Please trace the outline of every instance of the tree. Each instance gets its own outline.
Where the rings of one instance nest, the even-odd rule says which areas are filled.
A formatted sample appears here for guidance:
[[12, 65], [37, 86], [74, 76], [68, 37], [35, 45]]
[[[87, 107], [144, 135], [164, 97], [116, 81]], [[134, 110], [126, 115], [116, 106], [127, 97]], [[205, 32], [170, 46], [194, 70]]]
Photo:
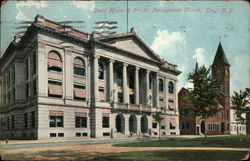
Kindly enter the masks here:
[[237, 136], [239, 132], [238, 129], [238, 124], [242, 124], [245, 123], [245, 118], [241, 115], [247, 112], [247, 106], [248, 102], [246, 98], [248, 94], [247, 91], [244, 91], [240, 90], [239, 93], [235, 91], [234, 90], [234, 94], [231, 99], [232, 105], [232, 107], [231, 107], [234, 111], [234, 113], [236, 117], [237, 131]]
[[[220, 98], [221, 94], [220, 89], [216, 84], [216, 80], [212, 78], [211, 73], [211, 68], [207, 69], [204, 65], [200, 67], [199, 68], [197, 64], [196, 67], [194, 71], [188, 74], [188, 80], [192, 82], [194, 87], [194, 89], [189, 91], [187, 96], [186, 99], [187, 103], [195, 117], [199, 116], [203, 119], [205, 124], [209, 116], [212, 116], [214, 115], [219, 111], [217, 99]], [[206, 125], [205, 128], [205, 137], [207, 137], [206, 132]]]
[[160, 131], [161, 127], [160, 126], [161, 120], [163, 120], [163, 118], [161, 116], [161, 112], [159, 111], [157, 111], [152, 114], [152, 118], [158, 123], [159, 127], [158, 126], [159, 130], [159, 141], [160, 139]]

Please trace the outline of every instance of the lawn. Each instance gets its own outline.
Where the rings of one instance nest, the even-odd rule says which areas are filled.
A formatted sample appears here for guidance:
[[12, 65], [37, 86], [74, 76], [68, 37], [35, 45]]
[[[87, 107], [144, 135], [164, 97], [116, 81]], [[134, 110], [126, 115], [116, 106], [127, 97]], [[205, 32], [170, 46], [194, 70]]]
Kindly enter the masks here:
[[183, 160], [196, 160], [194, 161], [203, 160], [210, 160], [208, 161], [217, 160], [226, 160], [228, 161], [233, 160], [231, 161], [239, 160], [243, 158], [244, 158], [247, 153], [248, 152], [238, 151], [137, 151], [135, 152], [126, 152], [120, 153], [106, 154], [102, 156], [95, 157], [93, 160], [107, 161], [118, 160], [124, 161], [127, 160], [135, 160], [160, 161], [164, 161], [169, 160], [173, 161], [178, 160], [178, 161]]
[[246, 136], [236, 136], [216, 137], [201, 138], [185, 139], [175, 139], [163, 140], [157, 141], [159, 140], [154, 141], [134, 142], [125, 143], [119, 144], [115, 144], [112, 146], [123, 147], [225, 147], [244, 148], [250, 148], [250, 138], [249, 134], [248, 136], [244, 135]]

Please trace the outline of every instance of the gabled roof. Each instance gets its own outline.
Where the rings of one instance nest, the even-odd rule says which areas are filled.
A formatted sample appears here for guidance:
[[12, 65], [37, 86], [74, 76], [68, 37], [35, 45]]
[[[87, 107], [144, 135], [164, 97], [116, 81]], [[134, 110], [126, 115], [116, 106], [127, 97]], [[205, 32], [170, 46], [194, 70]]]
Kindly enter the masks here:
[[[96, 38], [95, 40], [102, 42], [104, 42], [109, 45], [113, 47], [119, 48], [123, 50], [126, 50], [135, 54], [139, 54], [140, 51], [145, 51], [145, 54], [143, 54], [139, 56], [143, 56], [146, 58], [152, 59], [161, 63], [165, 63], [164, 62], [159, 56], [159, 55], [154, 52], [145, 41], [144, 41], [134, 32], [129, 32], [131, 33], [116, 34], [116, 35], [101, 37]], [[124, 41], [127, 40], [134, 41], [133, 46], [132, 46], [129, 48], [124, 47], [120, 44], [124, 43], [122, 44], [129, 43]], [[120, 42], [122, 43], [119, 43]]]
[[215, 57], [213, 62], [213, 66], [215, 64], [226, 64], [230, 66], [230, 65], [225, 55], [224, 51], [222, 47], [221, 43], [220, 41]]

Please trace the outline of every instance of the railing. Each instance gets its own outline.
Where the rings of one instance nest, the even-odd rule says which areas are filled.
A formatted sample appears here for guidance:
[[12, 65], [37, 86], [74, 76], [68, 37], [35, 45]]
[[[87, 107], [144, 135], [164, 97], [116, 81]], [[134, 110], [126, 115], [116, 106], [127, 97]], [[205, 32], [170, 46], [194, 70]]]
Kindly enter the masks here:
[[149, 105], [137, 104], [131, 104], [119, 103], [117, 102], [113, 104], [112, 107], [118, 109], [126, 110], [137, 111], [144, 111], [151, 112], [151, 107]]

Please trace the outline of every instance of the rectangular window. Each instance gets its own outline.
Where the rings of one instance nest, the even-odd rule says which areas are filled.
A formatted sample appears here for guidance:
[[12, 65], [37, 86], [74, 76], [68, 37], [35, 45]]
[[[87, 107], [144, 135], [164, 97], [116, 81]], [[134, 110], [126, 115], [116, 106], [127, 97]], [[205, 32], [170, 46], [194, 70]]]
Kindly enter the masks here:
[[64, 137], [64, 133], [58, 133], [58, 137]]
[[157, 123], [155, 122], [153, 122], [152, 125], [153, 128], [157, 128]]
[[9, 131], [10, 127], [10, 117], [7, 117], [7, 128]]
[[88, 135], [88, 133], [82, 133], [83, 138], [84, 137], [87, 137]]
[[82, 100], [85, 101], [86, 99], [86, 93], [85, 86], [84, 85], [80, 85], [74, 84], [74, 99], [78, 100]]
[[132, 94], [130, 94], [129, 97], [130, 104], [135, 104], [134, 95]]
[[24, 128], [27, 129], [28, 127], [28, 114], [26, 112], [24, 115]]
[[11, 117], [11, 129], [15, 129], [15, 119], [13, 114]]
[[102, 127], [105, 128], [109, 128], [109, 117], [102, 117]]
[[102, 101], [106, 100], [105, 99], [104, 87], [99, 87], [99, 99]]
[[76, 135], [76, 137], [81, 137], [81, 133], [75, 133]]
[[33, 74], [36, 74], [36, 68], [37, 64], [36, 59], [36, 52], [34, 52], [33, 55], [33, 71], [32, 69]]
[[29, 98], [29, 83], [26, 83], [26, 98]]
[[31, 114], [31, 124], [32, 128], [35, 128], [35, 111], [32, 111]]
[[104, 131], [103, 136], [110, 136], [110, 133], [109, 132], [105, 132]]
[[74, 74], [76, 75], [85, 76], [85, 69], [83, 68], [78, 67], [74, 66]]
[[172, 125], [172, 123], [170, 123], [170, 129], [175, 129], [175, 126]]
[[118, 73], [117, 76], [117, 86], [122, 87], [123, 85], [123, 81], [121, 73]]
[[56, 137], [57, 136], [56, 133], [50, 133], [50, 137]]
[[75, 119], [75, 127], [78, 128], [87, 128], [87, 117], [82, 117], [76, 116]]
[[165, 126], [161, 126], [161, 129], [165, 129]]
[[123, 93], [122, 92], [118, 92], [118, 102], [121, 103], [123, 102]]
[[50, 122], [50, 127], [63, 127], [63, 116], [49, 116]]
[[49, 80], [48, 83], [48, 96], [50, 97], [54, 97], [61, 98], [62, 96], [63, 91], [62, 90], [62, 82], [52, 81]]

